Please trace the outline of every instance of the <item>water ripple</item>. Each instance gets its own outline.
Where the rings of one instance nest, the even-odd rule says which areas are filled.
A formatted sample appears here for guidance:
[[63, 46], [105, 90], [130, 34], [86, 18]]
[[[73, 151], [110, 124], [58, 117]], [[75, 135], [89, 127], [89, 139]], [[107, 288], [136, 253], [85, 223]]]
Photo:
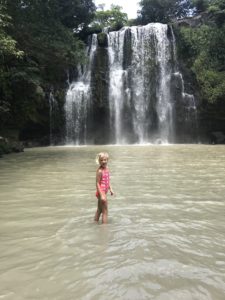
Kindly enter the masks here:
[[28, 150], [18, 156], [13, 154], [0, 161], [0, 207], [1, 211], [0, 226], [0, 278], [1, 284], [0, 299], [19, 300], [33, 299], [50, 300], [75, 299], [88, 300], [141, 299], [166, 300], [223, 300], [225, 293], [225, 240], [224, 236], [225, 188], [224, 147], [212, 147], [200, 145], [176, 145], [167, 147], [153, 146], [117, 146], [105, 146], [104, 150], [109, 151], [111, 156], [110, 165], [115, 196], [109, 198], [109, 223], [105, 225], [95, 224], [93, 220], [96, 207], [95, 188], [95, 154], [103, 149], [103, 146], [87, 147], [53, 147]]

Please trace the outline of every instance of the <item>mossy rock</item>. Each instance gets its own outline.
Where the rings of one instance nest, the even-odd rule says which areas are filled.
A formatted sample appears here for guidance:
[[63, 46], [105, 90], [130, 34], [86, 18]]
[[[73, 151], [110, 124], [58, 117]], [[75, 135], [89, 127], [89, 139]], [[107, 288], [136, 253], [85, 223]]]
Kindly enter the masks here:
[[8, 154], [12, 152], [11, 149], [11, 148], [8, 143], [7, 140], [4, 139], [0, 137], [0, 156], [2, 156], [2, 154]]
[[108, 43], [107, 34], [102, 32], [98, 34], [97, 37], [98, 41], [98, 45], [101, 47], [108, 47]]
[[24, 147], [23, 143], [17, 140], [11, 140], [7, 138], [1, 137], [0, 135], [0, 156], [1, 158], [2, 154], [8, 154], [14, 152], [19, 153], [17, 152], [22, 152], [24, 151]]

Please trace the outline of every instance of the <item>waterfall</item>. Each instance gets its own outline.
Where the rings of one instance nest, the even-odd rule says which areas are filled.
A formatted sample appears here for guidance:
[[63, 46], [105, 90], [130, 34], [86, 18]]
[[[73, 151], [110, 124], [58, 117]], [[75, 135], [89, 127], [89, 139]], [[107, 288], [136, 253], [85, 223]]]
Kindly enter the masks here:
[[78, 78], [75, 82], [71, 83], [67, 92], [65, 105], [66, 131], [66, 135], [65, 139], [66, 144], [73, 144], [77, 145], [82, 144], [86, 144], [87, 128], [87, 122], [88, 110], [91, 104], [90, 102], [91, 100], [90, 96], [91, 96], [90, 90], [91, 70], [92, 63], [94, 54], [96, 50], [97, 44], [97, 36], [95, 33], [92, 37], [91, 45], [87, 50], [87, 55], [89, 52], [89, 61], [86, 68], [82, 69], [81, 66], [78, 70]]
[[171, 75], [172, 69], [169, 63], [171, 59], [170, 43], [167, 37], [167, 26], [158, 26], [157, 29], [158, 33], [157, 37], [158, 41], [157, 50], [157, 59], [159, 63], [159, 86], [157, 92], [157, 99], [158, 97], [157, 106], [157, 111], [159, 119], [159, 135], [162, 142], [165, 143], [169, 141], [173, 141], [174, 128], [173, 127], [173, 106], [171, 102], [171, 93], [170, 89], [171, 83]]
[[[183, 76], [182, 75], [179, 71], [178, 71], [174, 73], [175, 81], [180, 82], [181, 96], [180, 103], [181, 101], [181, 107], [180, 112], [182, 109], [183, 121], [183, 131], [186, 131], [186, 133], [191, 132], [192, 134], [192, 140], [194, 136], [196, 142], [198, 142], [198, 124], [197, 111], [195, 99], [194, 95], [185, 92]], [[185, 142], [190, 142], [186, 140]]]
[[[110, 60], [110, 86], [109, 91], [110, 113], [112, 128], [115, 133], [115, 143], [125, 143], [130, 142], [145, 143], [158, 141], [163, 142], [173, 141], [173, 106], [171, 102], [170, 91], [171, 70], [170, 63], [171, 57], [170, 42], [167, 36], [167, 25], [156, 23], [140, 27], [125, 27], [118, 32], [113, 32], [109, 33], [108, 49]], [[129, 52], [125, 53], [130, 44], [130, 58], [125, 57]], [[126, 115], [132, 119], [128, 121]]]
[[50, 145], [54, 145], [55, 143], [55, 137], [54, 133], [55, 125], [55, 118], [56, 112], [58, 108], [58, 104], [56, 100], [55, 99], [53, 92], [51, 91], [49, 94], [49, 139]]
[[123, 96], [124, 86], [123, 81], [126, 73], [123, 69], [123, 53], [124, 37], [126, 29], [124, 27], [121, 31], [117, 32], [112, 32], [108, 34], [108, 45], [109, 63], [110, 61], [109, 70], [110, 77], [109, 95], [110, 117], [110, 126], [113, 131], [115, 136], [114, 139], [117, 144], [126, 143], [124, 139], [122, 124], [122, 113], [124, 94]]
[[77, 145], [90, 143], [97, 144], [111, 143], [115, 144], [150, 143], [172, 143], [176, 141], [175, 123], [177, 102], [181, 100], [192, 102], [192, 110], [195, 106], [194, 98], [184, 92], [184, 87], [180, 87], [180, 95], [174, 93], [178, 89], [175, 85], [176, 80], [181, 74], [178, 69], [175, 47], [175, 39], [172, 31], [172, 38], [169, 34], [169, 28], [166, 24], [151, 23], [145, 26], [124, 27], [119, 31], [101, 33], [101, 38], [94, 33], [90, 44], [87, 49], [88, 63], [85, 68], [81, 66], [77, 79], [69, 85], [65, 103], [66, 133], [66, 144], [73, 144]]
[[[192, 137], [191, 139], [195, 138], [195, 141], [198, 142], [198, 125], [197, 110], [195, 98], [193, 94], [186, 93], [185, 90], [183, 76], [179, 69], [179, 64], [177, 59], [176, 50], [176, 42], [174, 34], [172, 28], [171, 29], [172, 39], [172, 43], [174, 59], [174, 70], [172, 83], [174, 80], [176, 86], [175, 90], [179, 90], [178, 97], [174, 94], [173, 96], [175, 100], [176, 104], [176, 110], [178, 114], [178, 110], [183, 117], [182, 124], [183, 135], [186, 130], [186, 134], [191, 132], [192, 133]], [[173, 119], [176, 119], [175, 115]], [[187, 142], [187, 140], [184, 141]], [[178, 126], [180, 125], [179, 123]]]

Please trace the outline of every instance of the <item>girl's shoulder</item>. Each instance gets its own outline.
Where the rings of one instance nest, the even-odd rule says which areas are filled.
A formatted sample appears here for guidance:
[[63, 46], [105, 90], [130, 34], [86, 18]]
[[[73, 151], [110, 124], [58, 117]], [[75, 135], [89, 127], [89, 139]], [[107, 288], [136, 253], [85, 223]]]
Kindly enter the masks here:
[[102, 168], [99, 167], [96, 171], [97, 174], [102, 173]]
[[106, 172], [109, 173], [109, 168], [108, 167], [104, 169], [100, 167], [99, 167], [96, 172], [96, 173], [100, 174], [99, 173], [101, 174]]

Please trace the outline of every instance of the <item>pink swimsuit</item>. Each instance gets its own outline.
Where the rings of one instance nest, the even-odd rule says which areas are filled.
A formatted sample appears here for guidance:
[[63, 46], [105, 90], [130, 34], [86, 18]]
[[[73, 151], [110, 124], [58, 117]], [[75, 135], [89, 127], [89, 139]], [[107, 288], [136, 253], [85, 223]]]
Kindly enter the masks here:
[[[108, 191], [110, 184], [110, 179], [109, 170], [107, 169], [103, 170], [105, 169], [102, 169], [102, 174], [100, 182], [100, 187], [102, 191], [106, 194]], [[96, 193], [96, 197], [99, 197], [99, 194], [97, 190]]]

